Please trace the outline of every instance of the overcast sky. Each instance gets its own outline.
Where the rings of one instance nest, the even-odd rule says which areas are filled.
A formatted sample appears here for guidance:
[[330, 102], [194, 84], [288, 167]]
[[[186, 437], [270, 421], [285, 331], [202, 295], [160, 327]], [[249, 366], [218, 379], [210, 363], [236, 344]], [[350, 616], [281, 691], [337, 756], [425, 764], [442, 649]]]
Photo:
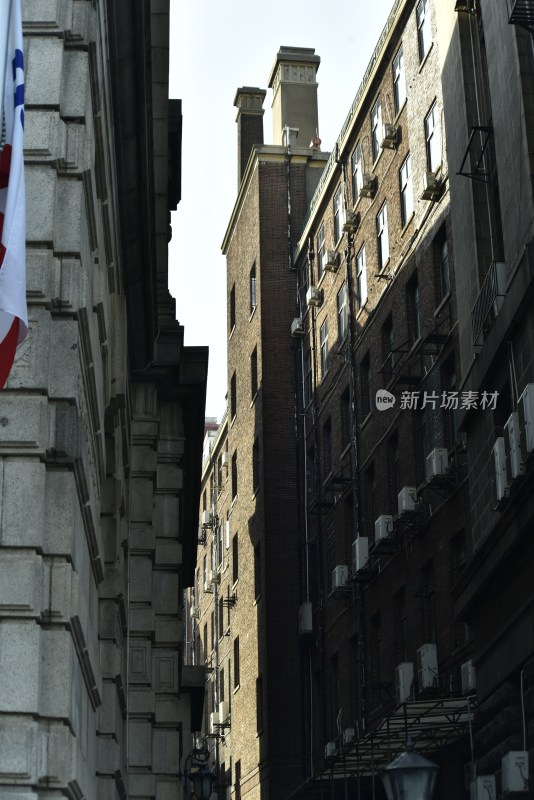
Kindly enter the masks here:
[[[185, 327], [185, 345], [208, 345], [210, 351], [206, 415], [222, 419], [227, 389], [226, 354], [226, 288], [225, 259], [221, 253], [221, 245], [237, 194], [237, 142], [236, 109], [233, 105], [236, 89], [241, 86], [256, 86], [267, 89], [268, 77], [280, 46], [312, 47], [321, 58], [318, 74], [319, 133], [323, 152], [333, 148], [394, 0], [374, 0], [371, 6], [358, 0], [332, 0], [322, 3], [312, 0], [297, 3], [286, 0], [274, 0], [260, 4], [236, 0], [219, 3], [214, 0], [171, 0], [170, 79], [170, 97], [182, 99], [183, 125], [182, 163], [182, 200], [172, 218], [173, 235], [170, 247], [169, 278], [171, 292], [176, 298], [177, 318]], [[264, 104], [264, 142], [272, 143], [271, 94], [269, 89]]]

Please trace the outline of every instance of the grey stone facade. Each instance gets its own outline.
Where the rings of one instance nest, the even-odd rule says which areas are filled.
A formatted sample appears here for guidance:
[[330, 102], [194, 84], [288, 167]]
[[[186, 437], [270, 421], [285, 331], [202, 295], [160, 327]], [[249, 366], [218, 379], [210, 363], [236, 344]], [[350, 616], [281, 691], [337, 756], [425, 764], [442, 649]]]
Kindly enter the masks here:
[[29, 330], [0, 399], [0, 798], [32, 800], [62, 797], [108, 800], [128, 797], [164, 800], [181, 797], [180, 767], [191, 746], [191, 717], [198, 713], [198, 676], [182, 668], [182, 589], [193, 582], [208, 350], [183, 346], [183, 328], [175, 321], [174, 304], [166, 286], [170, 212], [180, 199], [180, 102], [168, 100], [169, 2], [81, 0], [23, 1], [26, 104], [25, 138]]

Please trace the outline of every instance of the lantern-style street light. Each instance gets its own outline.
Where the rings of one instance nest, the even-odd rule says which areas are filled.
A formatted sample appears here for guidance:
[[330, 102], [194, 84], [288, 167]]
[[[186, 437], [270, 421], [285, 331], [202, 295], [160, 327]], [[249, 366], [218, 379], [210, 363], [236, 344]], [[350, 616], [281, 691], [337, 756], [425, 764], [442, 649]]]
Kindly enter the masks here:
[[439, 766], [414, 752], [413, 741], [408, 737], [405, 751], [398, 756], [386, 767], [381, 776], [388, 800], [432, 800]]
[[216, 771], [209, 768], [208, 763], [210, 752], [204, 748], [195, 748], [189, 755], [186, 760], [184, 770], [184, 776], [186, 780], [190, 782], [196, 800], [209, 800], [214, 789], [217, 778]]

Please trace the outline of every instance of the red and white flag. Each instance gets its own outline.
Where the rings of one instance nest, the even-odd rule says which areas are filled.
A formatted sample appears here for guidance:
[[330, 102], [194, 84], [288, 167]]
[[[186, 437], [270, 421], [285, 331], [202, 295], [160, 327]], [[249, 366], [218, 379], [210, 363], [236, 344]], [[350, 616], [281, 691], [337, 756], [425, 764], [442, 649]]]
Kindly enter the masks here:
[[25, 252], [25, 208], [23, 142], [24, 116], [24, 75], [21, 0], [2, 0], [0, 8], [0, 90], [1, 114], [0, 153], [0, 390], [4, 385], [11, 369], [17, 345], [26, 337], [28, 325], [26, 299]]

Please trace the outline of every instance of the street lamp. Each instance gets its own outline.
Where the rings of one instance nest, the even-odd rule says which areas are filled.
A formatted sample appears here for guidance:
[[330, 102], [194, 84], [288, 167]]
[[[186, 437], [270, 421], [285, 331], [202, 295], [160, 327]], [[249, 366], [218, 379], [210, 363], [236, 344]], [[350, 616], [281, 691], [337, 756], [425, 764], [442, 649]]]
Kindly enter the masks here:
[[213, 791], [217, 778], [216, 771], [208, 768], [209, 752], [206, 748], [195, 748], [187, 758], [184, 769], [184, 777], [191, 782], [191, 786], [196, 800], [209, 800]]
[[406, 744], [406, 751], [397, 756], [385, 769], [381, 775], [388, 800], [431, 800], [433, 795], [439, 766], [414, 752], [413, 741], [409, 737]]

